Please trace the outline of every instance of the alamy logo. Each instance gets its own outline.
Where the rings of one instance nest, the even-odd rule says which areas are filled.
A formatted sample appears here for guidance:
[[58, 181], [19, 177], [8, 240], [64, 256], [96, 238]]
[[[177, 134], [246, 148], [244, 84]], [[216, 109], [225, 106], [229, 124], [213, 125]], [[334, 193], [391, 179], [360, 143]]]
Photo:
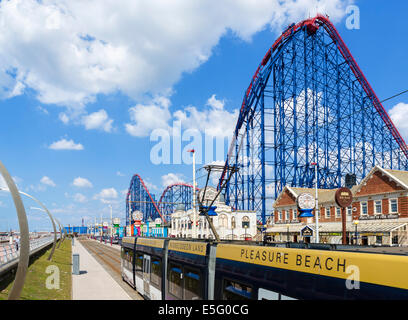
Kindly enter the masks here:
[[354, 5], [348, 5], [346, 9], [346, 13], [348, 16], [346, 19], [346, 28], [350, 30], [356, 29], [360, 29], [360, 10], [358, 6]]
[[356, 289], [360, 289], [360, 271], [357, 265], [351, 265], [346, 268], [346, 273], [349, 274], [349, 275], [346, 280], [346, 288], [350, 290]]
[[51, 274], [51, 275], [47, 277], [46, 281], [46, 285], [45, 283], [47, 289], [54, 290], [60, 289], [60, 271], [58, 267], [54, 265], [51, 265], [47, 267], [45, 271], [47, 274]]

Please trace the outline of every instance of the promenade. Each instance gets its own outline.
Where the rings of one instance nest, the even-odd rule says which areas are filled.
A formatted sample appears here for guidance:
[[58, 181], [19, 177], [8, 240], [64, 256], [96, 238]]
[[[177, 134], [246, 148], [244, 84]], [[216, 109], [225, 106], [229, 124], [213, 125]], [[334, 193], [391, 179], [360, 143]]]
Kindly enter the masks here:
[[80, 268], [80, 275], [72, 275], [72, 300], [132, 300], [131, 298], [113, 278], [109, 274], [92, 256], [81, 244], [76, 238], [72, 250], [72, 254], [79, 254]]

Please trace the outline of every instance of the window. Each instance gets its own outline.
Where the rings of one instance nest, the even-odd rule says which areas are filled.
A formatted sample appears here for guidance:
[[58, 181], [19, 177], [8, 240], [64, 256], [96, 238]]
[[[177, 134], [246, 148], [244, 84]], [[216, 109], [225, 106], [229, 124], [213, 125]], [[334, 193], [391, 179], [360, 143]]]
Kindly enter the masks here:
[[281, 221], [282, 219], [282, 213], [280, 210], [278, 213], [278, 220]]
[[381, 245], [382, 243], [382, 236], [376, 236], [376, 243], [377, 245]]
[[398, 203], [397, 199], [389, 199], [389, 212], [392, 213], [398, 213]]
[[290, 213], [288, 209], [285, 213], [285, 219], [286, 221], [290, 220]]
[[250, 226], [250, 220], [248, 216], [244, 216], [242, 220], [242, 227], [245, 228], [249, 228]]
[[337, 218], [341, 217], [341, 208], [340, 207], [336, 207], [336, 216]]
[[293, 220], [296, 220], [297, 218], [297, 209], [294, 209], [293, 212]]
[[367, 202], [361, 202], [361, 215], [367, 215], [368, 213]]
[[352, 213], [352, 207], [350, 206], [348, 207], [347, 208], [347, 215], [350, 215], [351, 217]]
[[219, 227], [223, 227], [227, 228], [228, 226], [228, 219], [226, 215], [225, 214], [221, 214], [219, 217]]
[[151, 275], [151, 282], [160, 288], [161, 284], [162, 270], [162, 266], [161, 259], [157, 257], [152, 257], [152, 261], [151, 266], [152, 266]]
[[381, 214], [382, 212], [382, 201], [380, 200], [376, 200], [375, 203], [375, 214]]
[[235, 217], [232, 217], [231, 220], [231, 227], [232, 229], [236, 228], [236, 222]]
[[121, 255], [123, 263], [123, 266], [128, 269], [132, 270], [133, 256], [133, 252], [132, 250], [127, 248], [123, 248], [122, 251], [122, 255]]
[[223, 294], [223, 299], [226, 300], [247, 300], [251, 299], [252, 295], [252, 289], [250, 286], [240, 283], [237, 282], [224, 279]]
[[202, 299], [201, 291], [201, 276], [200, 271], [188, 268], [184, 268], [184, 300], [198, 300]]
[[330, 207], [326, 207], [325, 210], [325, 216], [326, 218], [330, 218]]
[[169, 274], [168, 278], [169, 288], [169, 293], [180, 299], [182, 299], [182, 274], [181, 269], [182, 268], [177, 265], [170, 263], [169, 266]]
[[143, 256], [142, 254], [138, 254], [137, 253], [136, 258], [135, 264], [136, 272], [140, 272], [140, 273], [142, 272], [143, 262]]

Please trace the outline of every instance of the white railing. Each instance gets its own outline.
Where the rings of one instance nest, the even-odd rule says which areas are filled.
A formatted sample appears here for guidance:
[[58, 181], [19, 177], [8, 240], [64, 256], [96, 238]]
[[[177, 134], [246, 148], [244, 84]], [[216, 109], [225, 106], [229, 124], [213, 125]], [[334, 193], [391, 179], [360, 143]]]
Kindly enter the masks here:
[[[0, 247], [0, 267], [14, 260], [17, 260], [19, 256], [19, 250], [17, 250], [17, 248], [16, 244], [1, 244]], [[53, 236], [48, 236], [34, 239], [30, 239], [30, 255], [35, 250], [47, 244], [51, 244], [54, 240], [54, 236], [52, 235]], [[61, 235], [57, 234], [57, 239], [59, 239]]]

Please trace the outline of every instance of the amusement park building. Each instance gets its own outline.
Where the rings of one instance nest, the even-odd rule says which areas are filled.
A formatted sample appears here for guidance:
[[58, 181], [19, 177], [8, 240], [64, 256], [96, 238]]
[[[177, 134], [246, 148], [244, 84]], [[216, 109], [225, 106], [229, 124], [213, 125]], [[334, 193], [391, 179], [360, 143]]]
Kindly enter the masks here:
[[[352, 187], [353, 199], [352, 205], [346, 209], [346, 227], [348, 244], [355, 243], [355, 235], [357, 235], [357, 243], [365, 245], [408, 245], [408, 171], [390, 170], [375, 166], [359, 184]], [[280, 194], [274, 204], [274, 214], [268, 219], [266, 234], [276, 241], [315, 241], [315, 217], [309, 218], [299, 218], [296, 205], [296, 197], [302, 193], [309, 193], [315, 196], [315, 189], [309, 188], [297, 188], [286, 186]], [[341, 243], [342, 229], [341, 210], [336, 204], [334, 198], [336, 189], [318, 189], [319, 218], [320, 242], [331, 243]], [[301, 237], [301, 231], [307, 224], [313, 231], [313, 237]]]
[[[257, 234], [257, 230], [256, 211], [236, 211], [222, 201], [217, 201], [213, 204], [218, 208], [214, 209], [217, 215], [210, 217], [215, 228], [221, 240], [222, 239], [250, 240], [255, 238]], [[192, 228], [192, 209], [185, 211], [183, 205], [179, 205], [171, 216], [171, 227], [169, 231], [169, 236], [171, 237], [192, 238], [193, 231]], [[213, 238], [212, 233], [205, 217], [198, 215], [197, 232], [198, 238], [205, 239], [209, 239]]]

